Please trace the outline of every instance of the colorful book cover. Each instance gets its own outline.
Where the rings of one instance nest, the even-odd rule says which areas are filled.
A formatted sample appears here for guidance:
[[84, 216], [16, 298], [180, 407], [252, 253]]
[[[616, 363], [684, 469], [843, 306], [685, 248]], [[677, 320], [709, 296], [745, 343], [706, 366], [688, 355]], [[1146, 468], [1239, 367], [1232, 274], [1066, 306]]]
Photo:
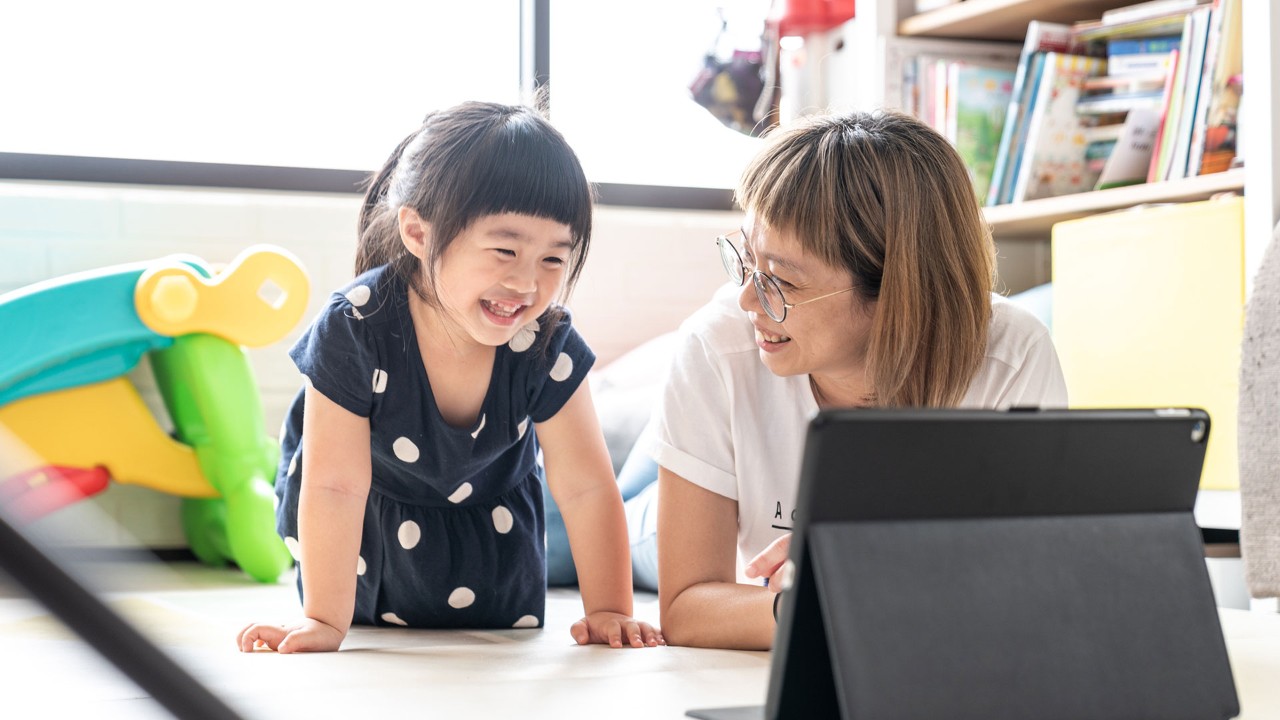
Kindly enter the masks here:
[[1085, 78], [1106, 73], [1106, 59], [1049, 52], [1045, 57], [1043, 74], [1028, 124], [1025, 148], [1013, 197], [1014, 202], [1075, 193], [1092, 189], [1097, 178], [1086, 169], [1084, 125], [1075, 110]]
[[981, 201], [987, 197], [996, 158], [996, 154], [1013, 88], [1016, 72], [1010, 68], [987, 67], [955, 62], [950, 68], [949, 89], [949, 133], [969, 172], [977, 198]]
[[1216, 172], [1227, 168], [1236, 153], [1237, 116], [1240, 99], [1238, 79], [1243, 70], [1242, 57], [1242, 27], [1241, 0], [1222, 0], [1220, 8], [1222, 15], [1222, 30], [1218, 45], [1204, 134], [1204, 145], [1198, 174]]
[[1182, 109], [1185, 92], [1185, 79], [1190, 55], [1191, 40], [1194, 27], [1191, 15], [1186, 15], [1184, 19], [1183, 33], [1181, 47], [1186, 49], [1179, 51], [1172, 76], [1169, 99], [1158, 142], [1153, 155], [1153, 164], [1148, 176], [1148, 183], [1165, 180], [1173, 154], [1173, 148], [1177, 141], [1177, 132], [1182, 114]]
[[1211, 8], [1203, 5], [1187, 17], [1191, 25], [1191, 46], [1188, 55], [1188, 61], [1183, 76], [1183, 96], [1174, 143], [1163, 179], [1170, 180], [1186, 177], [1189, 153], [1205, 60], [1206, 43], [1210, 21]]
[[1005, 174], [1001, 181], [999, 204], [1012, 203], [1014, 190], [1017, 185], [1025, 151], [1025, 142], [1028, 125], [1044, 73], [1045, 60], [1049, 53], [1037, 53], [1033, 56], [1030, 74], [1030, 84], [1024, 108], [1019, 117], [1011, 145]]
[[1071, 31], [1068, 25], [1033, 21], [1029, 25], [1017, 67], [1009, 105], [1007, 109], [994, 165], [992, 178], [986, 204], [990, 206], [1001, 203], [1002, 192], [1008, 172], [1009, 157], [1020, 128], [1022, 118], [1028, 104], [1035, 76], [1032, 71], [1036, 55], [1048, 51], [1066, 52], [1071, 46]]

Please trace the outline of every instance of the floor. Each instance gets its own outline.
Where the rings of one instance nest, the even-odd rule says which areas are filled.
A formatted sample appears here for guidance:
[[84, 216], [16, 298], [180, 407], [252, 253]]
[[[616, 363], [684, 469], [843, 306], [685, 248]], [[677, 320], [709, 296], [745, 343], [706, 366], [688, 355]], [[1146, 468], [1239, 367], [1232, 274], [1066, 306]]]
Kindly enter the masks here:
[[[545, 630], [461, 631], [355, 628], [339, 653], [283, 656], [268, 652], [239, 654], [233, 640], [238, 629], [252, 621], [287, 621], [299, 613], [296, 595], [289, 577], [274, 585], [259, 585], [233, 570], [208, 568], [192, 563], [97, 562], [80, 568], [113, 607], [247, 718], [351, 718], [367, 712], [378, 718], [426, 717], [679, 718], [686, 708], [761, 703], [768, 676], [768, 654], [679, 648], [628, 650], [574, 646], [567, 627], [582, 614], [577, 592], [556, 589], [550, 593]], [[0, 578], [0, 717], [76, 717], [145, 719], [170, 717], [154, 700], [100, 658], [41, 607], [26, 599], [11, 582]], [[637, 616], [657, 622], [655, 597], [638, 597]]]

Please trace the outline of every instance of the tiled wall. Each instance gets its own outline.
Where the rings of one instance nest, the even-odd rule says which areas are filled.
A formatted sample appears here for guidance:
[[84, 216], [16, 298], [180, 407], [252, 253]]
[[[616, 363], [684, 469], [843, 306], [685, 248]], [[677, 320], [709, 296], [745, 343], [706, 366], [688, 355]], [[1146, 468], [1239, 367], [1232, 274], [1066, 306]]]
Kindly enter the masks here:
[[[358, 196], [52, 183], [0, 182], [0, 294], [53, 276], [178, 253], [192, 253], [214, 263], [230, 261], [241, 249], [256, 243], [274, 243], [296, 253], [308, 271], [313, 288], [308, 318], [318, 310], [328, 291], [351, 278]], [[681, 319], [704, 302], [724, 278], [711, 239], [740, 222], [737, 213], [662, 211], [603, 207], [598, 210], [591, 254], [571, 303], [579, 329], [605, 363], [647, 339], [675, 328]], [[56, 540], [72, 544], [183, 546], [176, 499], [139, 488], [114, 485], [94, 501], [67, 508], [39, 523]], [[261, 390], [267, 428], [274, 433], [300, 381], [285, 353], [300, 327], [281, 342], [249, 353]], [[146, 370], [131, 374], [153, 409], [160, 406]]]

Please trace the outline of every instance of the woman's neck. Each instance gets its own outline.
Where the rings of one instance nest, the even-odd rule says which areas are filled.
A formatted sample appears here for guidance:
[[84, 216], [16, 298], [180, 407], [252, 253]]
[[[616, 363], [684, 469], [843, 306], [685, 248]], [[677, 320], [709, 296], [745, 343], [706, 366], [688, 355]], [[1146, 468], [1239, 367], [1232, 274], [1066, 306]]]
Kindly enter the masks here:
[[869, 406], [873, 404], [873, 389], [864, 371], [841, 376], [809, 374], [809, 382], [814, 398], [820, 409], [826, 409]]

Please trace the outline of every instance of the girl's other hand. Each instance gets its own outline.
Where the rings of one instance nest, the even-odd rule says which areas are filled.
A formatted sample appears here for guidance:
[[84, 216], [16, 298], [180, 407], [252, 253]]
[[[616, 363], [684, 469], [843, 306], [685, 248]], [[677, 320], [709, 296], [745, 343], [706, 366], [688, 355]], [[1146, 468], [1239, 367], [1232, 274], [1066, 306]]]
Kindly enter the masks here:
[[283, 654], [298, 652], [326, 652], [338, 650], [345, 633], [320, 621], [304, 617], [303, 621], [290, 625], [251, 624], [240, 631], [237, 637], [237, 644], [241, 652], [252, 652], [260, 648], [267, 648]]
[[788, 558], [790, 542], [792, 535], [788, 533], [777, 539], [747, 564], [744, 571], [748, 578], [764, 578], [766, 586], [773, 592], [781, 592], [789, 582], [790, 578], [785, 578], [786, 572], [781, 572]]
[[570, 629], [571, 635], [580, 646], [593, 643], [607, 644], [615, 648], [624, 647], [624, 643], [634, 648], [651, 647], [666, 644], [659, 629], [655, 628], [649, 624], [618, 613], [603, 611], [590, 614], [573, 624]]

